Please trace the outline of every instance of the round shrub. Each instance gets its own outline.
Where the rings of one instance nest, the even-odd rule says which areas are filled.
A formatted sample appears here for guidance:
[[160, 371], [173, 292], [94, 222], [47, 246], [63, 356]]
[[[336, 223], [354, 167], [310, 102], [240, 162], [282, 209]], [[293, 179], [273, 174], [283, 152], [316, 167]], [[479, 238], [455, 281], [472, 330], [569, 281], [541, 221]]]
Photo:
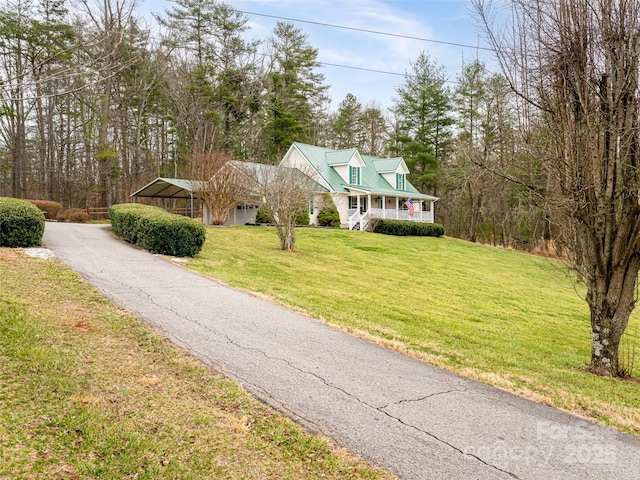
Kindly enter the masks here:
[[298, 226], [309, 226], [310, 222], [310, 218], [308, 213], [309, 212], [305, 211], [303, 212], [298, 214], [295, 218], [295, 225]]
[[330, 227], [335, 228], [339, 228], [341, 223], [339, 213], [332, 198], [330, 194], [326, 193], [323, 197], [323, 201], [322, 206], [319, 212], [317, 217], [318, 225]]
[[75, 208], [65, 210], [58, 214], [58, 221], [70, 222], [77, 223], [87, 223], [90, 219], [90, 215], [83, 209]]
[[255, 222], [258, 224], [264, 224], [271, 223], [270, 219], [268, 217], [262, 210], [263, 209], [259, 209], [256, 213]]
[[6, 197], [0, 197], [0, 246], [7, 247], [32, 247], [41, 245], [45, 226], [44, 216], [40, 209], [30, 202]]
[[25, 200], [35, 205], [41, 212], [46, 212], [45, 219], [54, 221], [57, 220], [59, 215], [63, 212], [64, 208], [60, 203], [54, 201], [38, 200], [29, 200]]

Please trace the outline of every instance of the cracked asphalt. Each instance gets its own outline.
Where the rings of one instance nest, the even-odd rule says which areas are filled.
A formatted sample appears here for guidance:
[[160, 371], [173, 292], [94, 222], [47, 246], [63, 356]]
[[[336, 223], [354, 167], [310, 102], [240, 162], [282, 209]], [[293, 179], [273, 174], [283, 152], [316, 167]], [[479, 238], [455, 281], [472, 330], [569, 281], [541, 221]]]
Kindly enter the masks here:
[[64, 262], [111, 300], [167, 336], [170, 340], [216, 370], [233, 379], [258, 398], [317, 433], [326, 436], [403, 479], [563, 479], [640, 479], [640, 443], [639, 439], [445, 371], [362, 340], [248, 294], [230, 288], [120, 241], [112, 235], [110, 225], [84, 225], [47, 222], [43, 242]]

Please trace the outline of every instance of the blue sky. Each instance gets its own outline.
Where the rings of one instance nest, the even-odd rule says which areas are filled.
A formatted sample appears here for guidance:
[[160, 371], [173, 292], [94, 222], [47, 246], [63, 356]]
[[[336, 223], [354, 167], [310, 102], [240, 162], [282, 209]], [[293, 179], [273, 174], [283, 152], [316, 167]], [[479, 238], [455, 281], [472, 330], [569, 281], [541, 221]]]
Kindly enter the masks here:
[[[441, 41], [487, 47], [472, 18], [468, 1], [462, 0], [226, 0], [226, 3], [241, 11], [289, 18]], [[375, 34], [292, 21], [289, 21], [308, 35], [308, 43], [319, 50], [318, 60], [322, 62], [404, 74], [411, 70], [411, 62], [416, 59], [421, 51], [426, 51], [437, 64], [444, 66], [451, 81], [455, 80], [462, 63], [478, 57], [492, 64], [490, 52], [478, 49]], [[397, 86], [404, 80], [402, 76], [368, 72], [325, 65], [320, 71], [325, 76], [334, 109], [347, 93], [353, 93], [363, 105], [375, 100], [383, 109], [390, 106]], [[249, 37], [264, 40], [270, 36], [278, 19], [248, 13]], [[171, 4], [166, 0], [144, 0], [141, 9], [161, 13]]]

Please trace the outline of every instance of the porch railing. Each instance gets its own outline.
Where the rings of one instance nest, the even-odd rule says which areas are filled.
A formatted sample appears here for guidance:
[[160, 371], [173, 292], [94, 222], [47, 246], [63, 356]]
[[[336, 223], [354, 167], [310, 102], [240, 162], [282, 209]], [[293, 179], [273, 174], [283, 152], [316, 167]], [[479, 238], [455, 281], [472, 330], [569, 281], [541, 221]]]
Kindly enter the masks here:
[[348, 214], [349, 212], [348, 227], [350, 231], [357, 226], [359, 226], [359, 230], [364, 230], [368, 224], [370, 215], [370, 211], [368, 211], [361, 213], [356, 209], [352, 209], [348, 210]]
[[406, 210], [379, 209], [373, 208], [361, 214], [355, 209], [348, 209], [349, 218], [348, 229], [353, 229], [357, 224], [361, 217], [366, 216], [366, 224], [372, 218], [392, 219], [414, 221], [424, 223], [434, 223], [433, 212], [431, 211], [415, 211], [413, 216], [409, 216], [409, 212]]

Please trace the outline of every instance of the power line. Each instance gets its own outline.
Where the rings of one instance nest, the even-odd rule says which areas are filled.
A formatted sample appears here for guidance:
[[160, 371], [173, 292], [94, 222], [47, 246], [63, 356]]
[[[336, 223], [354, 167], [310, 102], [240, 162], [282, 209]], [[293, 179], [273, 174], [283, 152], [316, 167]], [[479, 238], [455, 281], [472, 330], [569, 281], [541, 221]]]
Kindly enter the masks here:
[[402, 73], [379, 70], [361, 67], [351, 66], [318, 61], [317, 63], [323, 66], [328, 66], [342, 68], [357, 70], [376, 73], [405, 77], [407, 75]]
[[[471, 45], [453, 42], [442, 41], [386, 32], [344, 26], [314, 21], [303, 20], [275, 15], [260, 13], [238, 10], [238, 12], [247, 15], [251, 15], [290, 21], [310, 24], [328, 27], [374, 34], [434, 43], [488, 51], [494, 51], [490, 48]], [[402, 77], [411, 76], [405, 73], [401, 73], [339, 64], [318, 61], [319, 65], [376, 73]], [[457, 81], [445, 80], [445, 83], [459, 84]]]
[[[238, 10], [238, 12], [247, 15], [252, 15], [278, 19], [306, 23], [329, 27], [363, 32], [382, 35], [404, 38], [422, 41], [472, 48], [477, 48], [483, 50], [492, 50], [485, 47], [477, 47], [469, 45], [457, 43], [433, 40], [385, 32], [355, 28], [319, 22], [302, 20], [293, 18], [253, 12]], [[318, 61], [317, 63], [322, 66], [327, 66], [368, 72], [403, 77], [412, 76], [405, 73], [394, 72], [376, 69], [361, 67]], [[445, 79], [444, 83], [450, 83], [457, 84], [458, 82]]]
[[314, 21], [304, 20], [286, 17], [267, 14], [238, 10], [238, 12], [244, 14], [271, 18], [290, 21], [310, 24], [328, 27], [361, 32], [394, 37], [447, 45], [489, 51], [493, 51], [491, 48], [452, 42], [430, 39], [412, 36], [380, 31], [350, 27]]
[[[403, 73], [393, 72], [381, 70], [346, 65], [330, 63], [326, 62], [318, 61], [317, 63], [322, 66], [327, 66], [341, 68], [356, 70], [375, 73], [391, 75], [395, 76], [408, 77], [414, 77], [414, 75]], [[443, 79], [444, 83], [458, 84], [461, 82], [449, 80], [444, 80]]]

